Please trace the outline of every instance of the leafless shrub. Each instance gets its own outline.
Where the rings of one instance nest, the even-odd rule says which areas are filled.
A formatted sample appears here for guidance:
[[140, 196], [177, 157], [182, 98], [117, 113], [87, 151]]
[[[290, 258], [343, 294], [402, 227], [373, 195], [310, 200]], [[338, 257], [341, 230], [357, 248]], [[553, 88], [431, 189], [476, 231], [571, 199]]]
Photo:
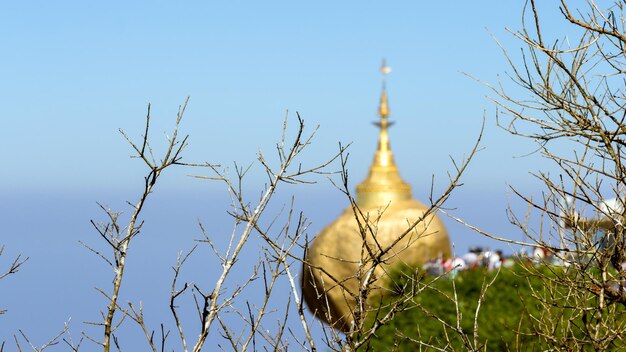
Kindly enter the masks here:
[[[315, 131], [308, 135], [304, 134], [304, 122], [298, 114], [298, 123], [295, 135], [291, 141], [287, 139], [287, 118], [283, 126], [283, 137], [277, 145], [278, 167], [272, 167], [264, 155], [259, 153], [258, 160], [265, 170], [268, 179], [268, 183], [256, 204], [250, 204], [245, 200], [242, 190], [242, 185], [246, 170], [235, 166], [236, 178], [232, 180], [216, 167], [210, 167], [216, 176], [197, 176], [199, 177], [224, 182], [231, 196], [232, 202], [231, 216], [236, 219], [227, 250], [220, 252], [212, 239], [200, 224], [204, 237], [200, 242], [210, 246], [221, 263], [222, 271], [214, 286], [205, 292], [194, 285], [194, 295], [201, 320], [200, 333], [191, 350], [200, 351], [204, 345], [214, 322], [218, 323], [222, 333], [233, 350], [243, 351], [255, 346], [259, 341], [275, 350], [284, 350], [289, 347], [285, 344], [284, 334], [294, 334], [293, 327], [286, 326], [292, 299], [304, 336], [304, 340], [295, 339], [301, 348], [316, 350], [315, 343], [310, 332], [309, 323], [303, 312], [303, 304], [296, 285], [295, 272], [299, 271], [300, 256], [296, 255], [296, 249], [300, 249], [305, 238], [308, 222], [302, 213], [294, 214], [293, 200], [287, 211], [285, 224], [278, 225], [272, 220], [267, 226], [262, 225], [261, 217], [266, 216], [267, 206], [281, 183], [300, 184], [313, 182], [305, 177], [314, 174], [329, 174], [324, 169], [344, 151], [343, 147], [332, 159], [315, 166], [307, 167], [298, 162], [298, 157], [313, 139]], [[262, 239], [262, 256], [251, 277], [246, 281], [238, 283], [236, 287], [226, 288], [225, 283], [228, 277], [233, 275], [233, 270], [244, 247], [254, 232]], [[278, 280], [287, 280], [291, 295], [282, 313], [278, 315], [277, 327], [273, 328], [274, 334], [264, 327], [275, 314], [267, 310], [270, 299], [276, 294], [275, 290]], [[247, 302], [244, 312], [234, 303], [253, 281], [258, 279], [263, 281], [263, 290], [260, 295], [261, 299], [253, 304]], [[180, 288], [175, 288], [179, 273], [187, 256], [183, 256], [174, 270], [175, 273], [171, 299], [172, 313], [177, 316], [176, 300], [190, 288], [190, 284], [186, 283]], [[227, 312], [238, 315], [244, 328], [225, 325], [221, 317]], [[186, 342], [181, 323], [176, 324], [184, 350], [193, 345]], [[275, 226], [282, 226], [276, 231]]]
[[[233, 350], [255, 350], [260, 347], [286, 351], [291, 345], [301, 349], [315, 350], [316, 346], [310, 330], [310, 318], [305, 316], [303, 303], [297, 285], [297, 272], [301, 264], [301, 252], [306, 245], [308, 222], [304, 215], [295, 211], [293, 200], [287, 207], [284, 223], [277, 222], [281, 214], [269, 215], [267, 208], [281, 184], [303, 184], [315, 182], [309, 175], [326, 175], [333, 172], [326, 171], [329, 165], [345, 151], [344, 147], [327, 161], [311, 167], [304, 166], [298, 159], [303, 150], [309, 146], [316, 132], [306, 134], [303, 121], [298, 114], [295, 135], [290, 139], [286, 117], [283, 127], [282, 140], [276, 145], [277, 167], [260, 152], [257, 159], [268, 177], [268, 183], [256, 203], [252, 203], [243, 196], [243, 183], [247, 170], [235, 164], [235, 176], [232, 180], [219, 165], [182, 163], [182, 153], [187, 144], [187, 137], [178, 140], [178, 127], [186, 107], [186, 101], [177, 115], [176, 125], [163, 156], [157, 161], [153, 154], [148, 135], [150, 127], [150, 107], [147, 114], [145, 132], [140, 143], [135, 143], [125, 132], [120, 131], [136, 153], [134, 157], [140, 159], [148, 167], [143, 192], [134, 206], [126, 226], [122, 225], [122, 213], [101, 206], [108, 220], [104, 223], [92, 222], [101, 239], [107, 243], [109, 254], [83, 244], [113, 269], [114, 277], [111, 290], [97, 289], [108, 301], [107, 309], [102, 313], [102, 321], [89, 323], [103, 328], [103, 340], [84, 334], [85, 338], [99, 345], [106, 351], [122, 348], [115, 332], [130, 321], [139, 327], [151, 351], [164, 351], [174, 344], [176, 350], [201, 351], [210, 335], [220, 336]], [[118, 302], [130, 243], [140, 232], [143, 222], [140, 217], [144, 205], [162, 172], [173, 165], [208, 168], [213, 175], [195, 177], [224, 183], [230, 195], [232, 207], [229, 214], [235, 220], [228, 247], [222, 250], [201, 222], [199, 226], [203, 237], [189, 252], [180, 252], [174, 266], [169, 306], [175, 325], [171, 330], [161, 324], [159, 329], [152, 328], [145, 319], [142, 303], [124, 305]], [[180, 276], [190, 256], [194, 255], [198, 246], [208, 246], [219, 261], [221, 272], [212, 287], [204, 288], [190, 281], [181, 282]], [[261, 239], [261, 256], [247, 280], [241, 273], [248, 269], [237, 270], [244, 246], [250, 242], [253, 235]], [[181, 309], [195, 309], [200, 321], [193, 333], [185, 332], [186, 323], [182, 320]], [[288, 299], [277, 313], [271, 303], [279, 286], [289, 288], [290, 294], [281, 293], [280, 297]], [[254, 291], [258, 299], [251, 301], [242, 297], [245, 291]], [[290, 314], [296, 315], [299, 326], [287, 326]], [[189, 295], [195, 304], [190, 307], [182, 298]], [[81, 341], [76, 345], [66, 339], [66, 344], [77, 351]], [[172, 329], [178, 336], [174, 341], [170, 337]], [[229, 323], [235, 316], [240, 323]]]
[[[148, 172], [144, 179], [144, 190], [135, 204], [129, 203], [133, 211], [128, 220], [128, 224], [124, 226], [121, 222], [122, 213], [114, 211], [101, 205], [102, 209], [105, 213], [108, 221], [101, 223], [91, 222], [99, 235], [106, 243], [111, 253], [102, 253], [84, 243], [84, 246], [94, 253], [109, 265], [113, 271], [114, 276], [110, 294], [103, 289], [97, 289], [108, 301], [107, 309], [102, 314], [102, 321], [89, 323], [95, 325], [103, 327], [103, 340], [85, 334], [85, 337], [101, 346], [104, 351], [110, 351], [112, 345], [117, 343], [115, 332], [123, 323], [126, 317], [130, 317], [143, 328], [144, 332], [148, 337], [148, 333], [142, 319], [142, 309], [136, 310], [130, 303], [128, 309], [119, 306], [118, 299], [124, 276], [127, 255], [131, 241], [139, 234], [143, 224], [140, 218], [144, 205], [163, 171], [173, 165], [181, 164], [181, 154], [187, 145], [187, 136], [179, 140], [178, 133], [178, 127], [183, 117], [188, 100], [179, 110], [172, 136], [168, 138], [167, 149], [158, 161], [153, 154], [148, 135], [150, 128], [150, 104], [147, 111], [145, 131], [140, 144], [135, 144], [121, 128], [120, 132], [128, 142], [136, 154], [132, 157], [142, 160], [148, 169]], [[121, 310], [122, 312], [121, 318], [116, 318], [116, 313]]]
[[514, 190], [538, 216], [541, 228], [530, 228], [526, 222], [512, 214], [512, 220], [530, 240], [526, 245], [546, 251], [547, 256], [563, 266], [546, 271], [529, 268], [530, 274], [540, 276], [546, 283], [545, 288], [534, 293], [543, 308], [541, 314], [530, 317], [535, 324], [535, 332], [547, 346], [560, 350], [610, 350], [624, 347], [626, 330], [624, 322], [626, 299], [626, 253], [624, 245], [625, 193], [626, 170], [623, 155], [626, 132], [624, 125], [626, 97], [624, 93], [626, 32], [622, 0], [600, 5], [592, 0], [586, 0], [584, 9], [575, 9], [565, 0], [560, 1], [560, 10], [564, 20], [562, 38], [547, 39], [555, 34], [545, 32], [545, 23], [541, 21], [542, 6], [552, 6], [530, 0], [525, 7], [521, 31], [511, 31], [525, 46], [521, 62], [517, 62], [504, 47], [503, 51], [511, 67], [510, 78], [529, 94], [525, 97], [511, 97], [502, 84], [492, 87], [499, 110], [497, 116], [498, 124], [513, 134], [536, 142], [538, 153], [554, 163], [559, 174], [550, 174], [540, 171], [534, 175], [546, 186], [540, 199], [529, 197]]
[[[0, 273], [0, 280], [4, 279], [5, 278], [10, 275], [12, 275], [16, 273], [20, 270], [20, 268], [29, 258], [27, 257], [23, 259], [22, 259], [21, 255], [18, 255], [9, 265], [9, 267], [2, 273]], [[0, 246], [0, 259], [4, 253], [5, 247], [3, 244], [1, 248]], [[5, 314], [7, 310], [1, 309], [0, 310], [0, 315]]]
[[[319, 350], [318, 341], [313, 335], [312, 326], [320, 324], [307, 314], [299, 287], [299, 275], [308, 245], [308, 219], [296, 208], [294, 198], [276, 215], [268, 206], [284, 183], [300, 185], [316, 182], [314, 176], [341, 175], [339, 187], [349, 201], [361, 229], [363, 256], [355, 276], [360, 284], [356, 294], [355, 321], [346, 335], [322, 325], [324, 348], [335, 350], [367, 349], [371, 338], [400, 311], [411, 309], [426, 309], [407, 297], [384, 308], [371, 294], [381, 289], [374, 273], [383, 270], [393, 257], [392, 248], [406, 237], [431, 215], [441, 210], [453, 190], [460, 185], [460, 178], [478, 148], [478, 142], [466, 158], [459, 163], [453, 162], [455, 170], [449, 176], [449, 185], [440, 196], [431, 195], [430, 206], [420, 219], [409, 223], [396, 242], [384, 247], [374, 241], [366, 240], [376, 237], [377, 219], [361, 211], [349, 191], [346, 146], [340, 145], [337, 154], [316, 165], [306, 167], [300, 160], [301, 154], [312, 142], [316, 129], [307, 134], [303, 119], [298, 115], [295, 129], [290, 128], [285, 117], [282, 138], [276, 146], [276, 161], [259, 152], [258, 162], [267, 176], [267, 183], [256, 201], [250, 201], [243, 193], [243, 184], [248, 169], [235, 165], [233, 178], [229, 177], [226, 170], [217, 165], [182, 163], [182, 156], [187, 144], [187, 137], [179, 138], [178, 129], [187, 105], [187, 100], [179, 109], [174, 129], [160, 158], [154, 156], [150, 136], [150, 105], [146, 117], [145, 131], [138, 143], [121, 130], [120, 131], [135, 153], [133, 157], [141, 161], [147, 168], [141, 193], [135, 203], [129, 203], [131, 210], [129, 216], [100, 204], [106, 221], [91, 221], [104, 247], [81, 243], [111, 268], [113, 276], [110, 288], [97, 288], [106, 301], [106, 307], [101, 313], [101, 320], [87, 323], [101, 329], [101, 337], [84, 332], [78, 341], [73, 340], [67, 324], [61, 332], [41, 347], [36, 347], [22, 331], [13, 339], [19, 351], [26, 344], [34, 351], [41, 351], [62, 342], [73, 351], [83, 350], [87, 344], [94, 344], [105, 351], [122, 350], [124, 346], [117, 333], [131, 328], [145, 337], [146, 346], [154, 352], [167, 350], [200, 351], [210, 342], [211, 346], [238, 351], [263, 349], [282, 350]], [[223, 183], [230, 194], [233, 226], [227, 246], [221, 249], [210, 229], [199, 223], [202, 238], [188, 251], [180, 251], [173, 267], [169, 305], [174, 324], [168, 327], [166, 323], [154, 324], [146, 319], [142, 301], [122, 303], [120, 299], [131, 242], [140, 234], [143, 226], [142, 211], [162, 173], [174, 165], [207, 169], [211, 175], [194, 177]], [[201, 285], [182, 276], [192, 256], [197, 256], [201, 247], [208, 248], [219, 263], [219, 272], [213, 285]], [[259, 260], [252, 268], [242, 268], [241, 259], [251, 242], [258, 243]], [[474, 330], [474, 339], [459, 328], [459, 322], [442, 322], [456, 333], [464, 336], [468, 349], [476, 348], [477, 338]], [[19, 256], [0, 279], [17, 271], [24, 262]], [[195, 311], [198, 322], [187, 322], [184, 312]], [[328, 170], [337, 159], [341, 162], [339, 171]], [[417, 291], [427, 289], [422, 285]], [[385, 308], [387, 314], [379, 314]]]

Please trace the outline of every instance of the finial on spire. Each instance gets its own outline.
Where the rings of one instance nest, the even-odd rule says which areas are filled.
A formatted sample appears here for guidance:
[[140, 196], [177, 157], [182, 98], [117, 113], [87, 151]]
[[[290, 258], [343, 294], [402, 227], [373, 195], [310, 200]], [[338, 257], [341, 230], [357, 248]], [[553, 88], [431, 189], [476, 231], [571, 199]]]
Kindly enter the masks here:
[[383, 75], [383, 77], [387, 75], [392, 71], [391, 67], [387, 66], [386, 61], [386, 59], [384, 59], [383, 58], [382, 63], [380, 70]]
[[390, 114], [387, 98], [386, 85], [386, 76], [392, 71], [391, 67], [387, 66], [385, 58], [383, 59], [381, 64], [380, 71], [383, 76], [383, 81], [381, 97], [378, 113], [382, 120], [382, 124], [387, 124], [386, 119]]

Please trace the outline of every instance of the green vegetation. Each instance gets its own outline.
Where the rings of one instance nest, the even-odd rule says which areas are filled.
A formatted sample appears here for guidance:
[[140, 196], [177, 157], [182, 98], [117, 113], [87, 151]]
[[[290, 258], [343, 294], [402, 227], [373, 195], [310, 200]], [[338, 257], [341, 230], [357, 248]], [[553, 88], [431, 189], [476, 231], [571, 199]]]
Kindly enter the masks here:
[[[567, 274], [565, 268], [544, 266], [540, 268], [517, 265], [512, 268], [504, 268], [499, 272], [489, 272], [479, 269], [460, 272], [453, 281], [447, 277], [433, 278], [418, 273], [414, 274], [407, 267], [397, 271], [389, 282], [396, 282], [391, 288], [394, 293], [382, 297], [383, 308], [377, 314], [371, 313], [370, 322], [386, 313], [395, 302], [404, 301], [401, 311], [396, 314], [389, 324], [379, 329], [371, 342], [372, 350], [416, 351], [422, 341], [422, 351], [430, 345], [447, 350], [466, 351], [471, 346], [491, 351], [548, 350], [550, 343], [542, 338], [538, 333], [547, 327], [542, 324], [542, 316], [550, 313], [551, 308], [543, 302], [554, 300], [555, 290], [544, 277]], [[587, 318], [581, 315], [576, 315], [578, 310], [560, 307], [563, 321], [574, 322], [573, 326], [585, 325], [575, 323]], [[478, 335], [477, 345], [474, 344], [475, 312], [480, 301], [481, 303], [477, 319]], [[609, 307], [610, 313], [624, 315], [624, 307]], [[564, 333], [557, 324], [550, 333], [558, 335]], [[481, 298], [483, 288], [492, 283]], [[572, 331], [574, 336], [583, 332]]]

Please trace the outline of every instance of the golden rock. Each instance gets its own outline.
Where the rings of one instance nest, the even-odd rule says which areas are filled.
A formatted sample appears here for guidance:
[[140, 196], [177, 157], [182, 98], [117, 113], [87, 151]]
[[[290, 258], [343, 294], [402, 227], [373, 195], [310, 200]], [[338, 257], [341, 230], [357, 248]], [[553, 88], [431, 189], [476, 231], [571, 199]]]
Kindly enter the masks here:
[[431, 208], [412, 198], [410, 185], [403, 181], [395, 164], [388, 137], [388, 127], [392, 124], [388, 121], [389, 111], [386, 91], [383, 87], [379, 109], [380, 121], [376, 124], [380, 129], [378, 148], [366, 179], [358, 185], [356, 201], [345, 209], [342, 214], [315, 237], [307, 250], [302, 275], [302, 291], [307, 305], [317, 318], [344, 332], [348, 332], [359, 314], [363, 314], [368, 308], [368, 299], [381, 292], [390, 269], [402, 264], [416, 267], [430, 259], [451, 256], [450, 244], [447, 232], [442, 221]]

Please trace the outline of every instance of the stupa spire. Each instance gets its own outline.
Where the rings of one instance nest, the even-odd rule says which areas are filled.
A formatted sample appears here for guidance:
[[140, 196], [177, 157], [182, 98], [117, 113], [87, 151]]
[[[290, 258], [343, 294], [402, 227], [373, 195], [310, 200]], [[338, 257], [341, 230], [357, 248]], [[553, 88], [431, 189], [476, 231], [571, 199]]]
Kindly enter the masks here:
[[379, 206], [387, 206], [391, 201], [400, 200], [406, 200], [411, 198], [411, 192], [410, 185], [403, 181], [400, 176], [394, 161], [393, 154], [390, 147], [388, 129], [393, 123], [388, 120], [390, 112], [386, 87], [386, 76], [391, 72], [391, 68], [387, 65], [385, 60], [383, 60], [380, 70], [383, 76], [382, 90], [378, 110], [378, 114], [381, 119], [374, 124], [380, 128], [379, 136], [378, 147], [367, 178], [362, 183], [357, 186], [357, 204], [362, 207]]
[[382, 87], [378, 111], [380, 121], [373, 123], [380, 128], [378, 149], [373, 163], [383, 166], [394, 164], [393, 156], [391, 152], [389, 140], [388, 129], [393, 123], [388, 120], [390, 112], [386, 87], [386, 76], [391, 72], [391, 68], [386, 64], [386, 60], [383, 59], [380, 71], [383, 77]]

